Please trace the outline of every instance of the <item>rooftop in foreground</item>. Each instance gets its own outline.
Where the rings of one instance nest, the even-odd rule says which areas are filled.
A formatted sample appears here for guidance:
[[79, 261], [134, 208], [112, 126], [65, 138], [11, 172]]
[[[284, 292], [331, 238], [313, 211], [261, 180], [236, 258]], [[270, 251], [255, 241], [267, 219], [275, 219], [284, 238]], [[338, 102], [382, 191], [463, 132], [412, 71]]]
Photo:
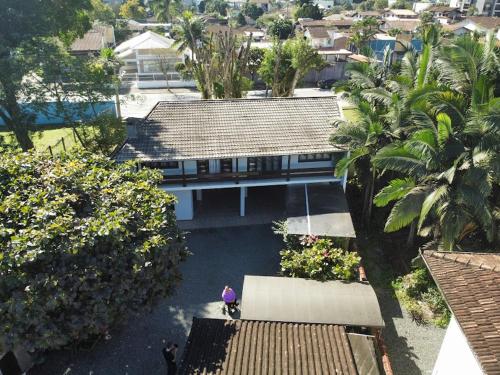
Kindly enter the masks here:
[[286, 322], [317, 323], [376, 328], [383, 328], [385, 325], [378, 302], [376, 294], [370, 284], [362, 282], [347, 282], [338, 280], [323, 282], [298, 278], [245, 275], [242, 294], [241, 313], [241, 319]]
[[142, 122], [136, 125], [136, 136], [129, 137], [117, 154], [117, 161], [135, 159], [146, 161], [165, 161], [215, 159], [243, 157], [274, 156], [293, 154], [324, 153], [338, 150], [328, 142], [332, 129], [332, 120], [341, 116], [336, 97], [311, 97], [306, 98], [233, 99], [229, 100], [210, 100], [159, 102]]
[[447, 303], [453, 313], [483, 369], [489, 375], [500, 375], [500, 254], [488, 253], [471, 253], [424, 251], [422, 256]]
[[361, 374], [379, 374], [373, 337], [365, 335], [347, 334], [343, 326], [318, 324], [279, 323], [275, 322], [210, 319], [194, 318], [191, 330], [181, 362], [179, 374], [185, 375], [190, 374], [220, 375], [233, 374], [301, 374], [305, 375], [320, 374], [356, 375]]

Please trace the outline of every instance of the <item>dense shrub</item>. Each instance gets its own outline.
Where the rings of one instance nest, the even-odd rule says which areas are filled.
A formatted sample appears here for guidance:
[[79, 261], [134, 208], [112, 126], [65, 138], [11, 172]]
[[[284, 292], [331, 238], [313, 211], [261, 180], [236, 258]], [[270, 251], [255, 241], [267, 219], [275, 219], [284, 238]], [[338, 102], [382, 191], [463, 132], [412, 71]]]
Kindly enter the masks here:
[[314, 239], [305, 241], [303, 250], [284, 250], [280, 252], [281, 256], [281, 270], [287, 276], [304, 278], [308, 278], [321, 281], [334, 280], [353, 280], [356, 276], [356, 271], [360, 262], [360, 257], [354, 252], [348, 252], [334, 247], [332, 241], [327, 239]]
[[162, 175], [146, 168], [138, 172], [130, 165], [118, 165], [106, 158], [83, 152], [51, 158], [44, 154], [22, 153], [5, 151], [0, 154], [0, 334], [5, 349], [20, 345], [29, 351], [52, 349], [79, 342], [87, 342], [107, 333], [111, 327], [132, 313], [148, 308], [160, 297], [171, 293], [180, 277], [177, 266], [187, 253], [183, 236], [177, 227], [173, 208], [174, 198], [157, 187]]
[[446, 327], [449, 322], [450, 317], [450, 313], [442, 296], [429, 274], [426, 268], [416, 268], [411, 273], [399, 278], [393, 283], [393, 287], [397, 296], [401, 303], [410, 314], [415, 321], [422, 323], [432, 323], [440, 327]]

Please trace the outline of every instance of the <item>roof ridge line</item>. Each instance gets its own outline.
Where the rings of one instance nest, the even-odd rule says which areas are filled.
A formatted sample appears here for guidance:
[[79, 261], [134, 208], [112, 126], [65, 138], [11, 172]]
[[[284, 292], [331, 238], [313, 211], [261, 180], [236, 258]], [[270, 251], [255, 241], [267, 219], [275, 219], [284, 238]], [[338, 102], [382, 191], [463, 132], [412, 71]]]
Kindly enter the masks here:
[[[496, 253], [478, 252], [452, 252], [432, 250], [427, 250], [422, 253], [427, 252], [429, 256], [439, 259], [444, 259], [470, 267], [475, 267], [479, 269], [492, 271], [495, 272], [500, 273], [500, 268], [498, 265], [490, 266], [483, 261], [476, 263], [472, 262], [474, 255], [484, 255], [491, 256], [500, 257], [500, 254]], [[458, 259], [459, 254], [471, 255], [471, 257], [466, 260], [462, 261]]]

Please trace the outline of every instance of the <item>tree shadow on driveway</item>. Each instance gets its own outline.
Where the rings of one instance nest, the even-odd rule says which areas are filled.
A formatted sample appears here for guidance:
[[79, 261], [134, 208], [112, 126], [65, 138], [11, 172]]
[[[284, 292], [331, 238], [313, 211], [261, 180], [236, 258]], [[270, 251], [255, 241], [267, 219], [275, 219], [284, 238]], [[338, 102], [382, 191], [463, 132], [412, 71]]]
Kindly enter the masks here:
[[275, 275], [279, 269], [279, 251], [283, 245], [280, 238], [272, 233], [269, 225], [193, 231], [188, 236], [188, 246], [193, 255], [180, 267], [183, 279], [174, 295], [162, 300], [150, 312], [130, 317], [127, 323], [111, 332], [111, 340], [98, 342], [92, 350], [73, 352], [69, 350], [56, 351], [49, 354], [46, 363], [33, 369], [30, 374], [54, 375], [63, 374], [74, 375], [78, 374], [93, 375], [106, 374], [153, 375], [166, 373], [166, 369], [161, 350], [169, 340], [179, 344], [178, 356], [180, 357], [194, 316], [212, 318], [231, 318], [222, 314], [221, 294], [225, 285], [230, 285], [241, 298], [244, 275]]

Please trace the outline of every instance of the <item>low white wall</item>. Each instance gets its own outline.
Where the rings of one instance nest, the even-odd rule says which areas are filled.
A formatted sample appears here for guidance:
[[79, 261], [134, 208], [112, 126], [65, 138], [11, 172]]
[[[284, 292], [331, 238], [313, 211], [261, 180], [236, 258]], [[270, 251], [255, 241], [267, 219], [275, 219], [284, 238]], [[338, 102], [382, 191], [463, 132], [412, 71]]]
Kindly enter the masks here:
[[466, 338], [454, 316], [452, 316], [443, 341], [437, 360], [436, 360], [432, 375], [457, 375], [461, 374], [474, 375], [482, 375], [484, 374], [481, 367], [468, 343]]
[[163, 80], [154, 80], [150, 81], [137, 81], [135, 86], [140, 89], [155, 88], [165, 88], [170, 87], [174, 88], [181, 87], [196, 87], [196, 85], [194, 81], [169, 81], [167, 87], [167, 81]]
[[175, 205], [175, 211], [177, 220], [192, 220], [194, 215], [193, 204], [193, 195], [192, 190], [185, 190], [183, 191], [176, 191], [173, 193], [177, 198], [177, 202]]

